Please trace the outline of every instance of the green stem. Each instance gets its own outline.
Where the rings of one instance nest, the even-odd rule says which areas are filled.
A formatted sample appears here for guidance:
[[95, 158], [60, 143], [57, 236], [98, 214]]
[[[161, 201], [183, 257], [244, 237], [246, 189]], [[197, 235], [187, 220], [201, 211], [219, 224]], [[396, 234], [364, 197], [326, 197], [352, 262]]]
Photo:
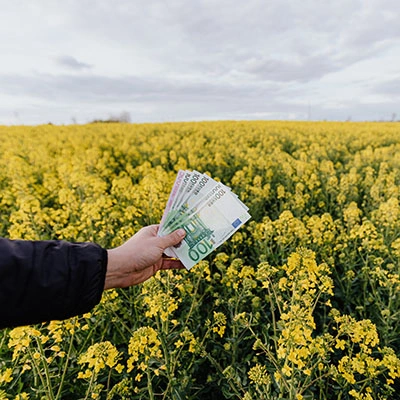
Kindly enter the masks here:
[[[187, 326], [189, 319], [192, 314], [194, 308], [195, 302], [194, 298], [195, 299], [197, 297], [197, 293], [200, 285], [201, 280], [201, 276], [199, 276], [197, 280], [194, 293], [191, 296], [193, 300], [191, 304], [190, 308], [183, 326]], [[204, 296], [203, 294], [202, 298]]]
[[[48, 397], [50, 400], [54, 400], [54, 396], [51, 387], [49, 380], [47, 365], [46, 359], [43, 363], [43, 365], [46, 365], [45, 370], [45, 374], [46, 382], [43, 378], [40, 368], [29, 347], [28, 346], [28, 351], [31, 359], [33, 363], [34, 369], [35, 369], [37, 374], [36, 375], [40, 380], [44, 389], [47, 388], [46, 390]], [[41, 358], [45, 359], [41, 346], [38, 348], [40, 348]], [[39, 343], [38, 339], [36, 343]]]
[[[207, 352], [207, 357], [209, 360], [219, 372], [221, 375], [221, 376], [225, 377], [223, 370], [219, 363], [208, 353]], [[233, 383], [232, 383], [230, 378], [228, 376], [227, 381], [231, 389], [235, 394], [238, 398], [241, 398], [243, 394], [238, 391]], [[244, 392], [243, 390], [242, 388], [242, 392]]]
[[94, 380], [94, 379], [96, 375], [95, 371], [93, 369], [92, 374], [88, 387], [88, 388], [86, 392], [84, 400], [87, 400], [89, 397], [89, 393], [90, 395], [92, 387]]
[[[280, 367], [274, 356], [269, 350], [263, 343], [260, 343], [260, 346], [262, 350], [266, 353], [269, 359], [272, 363], [278, 372], [281, 368]], [[290, 390], [289, 386], [286, 380], [283, 375], [284, 374], [281, 374], [281, 378], [287, 391], [289, 392]], [[257, 337], [257, 336], [254, 331], [250, 326], [249, 329], [252, 334], [256, 339]]]
[[54, 395], [53, 390], [51, 383], [50, 372], [49, 370], [47, 361], [45, 356], [43, 347], [40, 341], [41, 340], [37, 340], [38, 345], [40, 350], [42, 363], [44, 368], [46, 380], [47, 383], [50, 396], [50, 399], [52, 400], [54, 399]]
[[150, 397], [149, 398], [150, 400], [154, 400], [154, 397], [152, 384], [150, 370], [149, 366], [148, 364], [146, 369], [147, 381], [147, 385], [148, 393]]
[[61, 378], [59, 385], [59, 387], [55, 397], [55, 399], [58, 399], [61, 394], [62, 389], [65, 378], [69, 364], [70, 356], [72, 351], [74, 335], [75, 335], [75, 329], [71, 336], [69, 346], [67, 354], [65, 358], [66, 360]]

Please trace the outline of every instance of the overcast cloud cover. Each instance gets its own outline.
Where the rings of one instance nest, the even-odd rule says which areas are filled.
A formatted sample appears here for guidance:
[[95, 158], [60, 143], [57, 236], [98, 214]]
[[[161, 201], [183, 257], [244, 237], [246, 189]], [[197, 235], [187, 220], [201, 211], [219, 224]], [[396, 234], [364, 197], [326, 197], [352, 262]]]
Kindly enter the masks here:
[[48, 0], [0, 0], [0, 124], [83, 123], [128, 112], [133, 122], [245, 119], [348, 120], [383, 120], [400, 119], [400, 4], [398, 0], [230, 0], [65, 0], [61, 2]]

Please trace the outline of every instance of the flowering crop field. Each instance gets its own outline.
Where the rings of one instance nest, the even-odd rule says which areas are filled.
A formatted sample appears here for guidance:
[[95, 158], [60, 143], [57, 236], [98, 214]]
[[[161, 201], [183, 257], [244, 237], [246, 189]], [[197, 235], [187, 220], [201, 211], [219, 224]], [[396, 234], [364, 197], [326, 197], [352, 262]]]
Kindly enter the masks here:
[[178, 169], [196, 169], [224, 182], [248, 205], [253, 219], [215, 252], [189, 271], [163, 271], [140, 286], [105, 292], [101, 303], [90, 313], [67, 320], [0, 331], [0, 399], [296, 399], [399, 399], [400, 383], [400, 123], [347, 123], [275, 122], [270, 121], [144, 124], [99, 124], [60, 126], [0, 127], [0, 235], [11, 238], [94, 241], [107, 248], [117, 246], [144, 226], [159, 222]]

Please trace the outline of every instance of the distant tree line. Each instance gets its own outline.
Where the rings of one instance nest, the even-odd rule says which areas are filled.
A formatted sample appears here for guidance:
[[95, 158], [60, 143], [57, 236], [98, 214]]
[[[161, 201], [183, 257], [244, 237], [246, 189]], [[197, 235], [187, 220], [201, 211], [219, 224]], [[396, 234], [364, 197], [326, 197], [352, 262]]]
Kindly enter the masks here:
[[110, 117], [106, 119], [95, 119], [90, 122], [92, 123], [127, 123], [131, 122], [131, 117], [129, 112], [124, 111], [117, 115], [110, 115]]

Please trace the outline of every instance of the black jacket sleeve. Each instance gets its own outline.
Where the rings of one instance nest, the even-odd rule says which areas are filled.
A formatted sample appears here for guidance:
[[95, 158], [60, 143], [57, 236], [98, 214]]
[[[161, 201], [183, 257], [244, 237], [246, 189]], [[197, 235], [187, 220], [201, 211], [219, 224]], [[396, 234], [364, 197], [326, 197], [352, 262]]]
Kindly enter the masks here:
[[54, 320], [64, 319], [87, 312], [100, 301], [104, 286], [107, 263], [107, 251], [96, 244], [90, 243], [71, 243], [63, 241], [36, 241], [14, 240], [0, 238], [0, 328], [19, 326]]

